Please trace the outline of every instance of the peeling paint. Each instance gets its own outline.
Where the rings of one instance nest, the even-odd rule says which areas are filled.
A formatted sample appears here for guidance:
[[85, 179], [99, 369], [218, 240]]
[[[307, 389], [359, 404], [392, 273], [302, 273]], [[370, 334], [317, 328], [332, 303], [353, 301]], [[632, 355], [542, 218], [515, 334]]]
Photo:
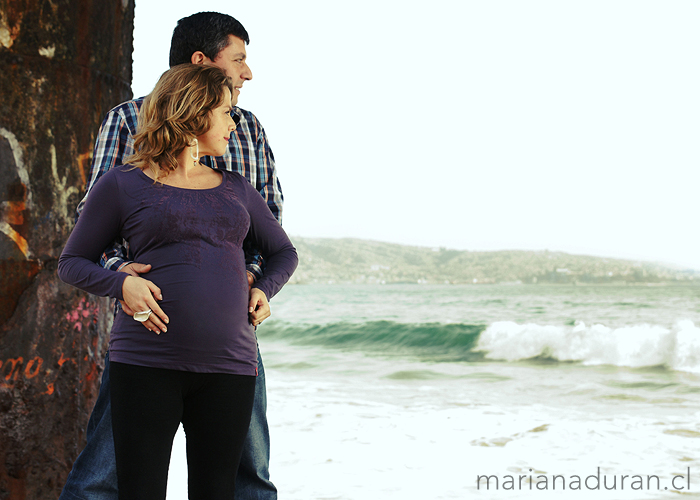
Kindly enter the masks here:
[[52, 46], [48, 47], [43, 47], [38, 50], [39, 54], [42, 56], [49, 58], [53, 58], [55, 54], [56, 47], [55, 46]]
[[46, 78], [42, 76], [42, 77], [37, 78], [32, 81], [32, 86], [38, 89], [41, 93], [42, 87], [46, 82]]
[[32, 191], [30, 187], [30, 179], [29, 174], [23, 161], [22, 147], [20, 145], [15, 135], [10, 131], [0, 126], [0, 136], [6, 138], [11, 148], [15, 163], [16, 172], [20, 180], [27, 187], [26, 198], [27, 208], [32, 208]]
[[[27, 260], [31, 257], [28, 241], [22, 232], [26, 230], [25, 222], [25, 214], [28, 208], [30, 196], [28, 186], [28, 176], [22, 160], [22, 152], [16, 137], [6, 129], [0, 128], [0, 244], [0, 259]], [[8, 277], [3, 275], [2, 284], [6, 286]]]
[[79, 172], [81, 177], [82, 185], [86, 186], [87, 181], [86, 178], [86, 171], [90, 168], [92, 157], [92, 151], [88, 151], [78, 156]]
[[7, 23], [6, 17], [4, 12], [0, 12], [0, 44], [6, 48], [11, 48], [14, 42], [14, 41]]
[[[0, 220], [0, 232], [4, 234], [13, 242], [14, 242], [18, 250], [24, 255], [25, 259], [29, 259], [30, 253], [29, 255], [28, 241], [20, 234], [5, 220]], [[2, 202], [0, 205], [0, 210], [3, 214], [3, 219], [5, 213], [15, 211], [14, 207], [12, 206], [12, 202]], [[23, 211], [24, 204], [21, 203], [19, 211]]]
[[68, 208], [68, 200], [71, 195], [79, 192], [77, 186], [68, 186], [67, 183], [68, 176], [59, 177], [55, 145], [50, 145], [51, 168], [54, 185], [53, 193], [54, 195], [54, 210], [56, 210], [68, 220], [73, 212], [73, 208]]
[[13, 41], [10, 35], [10, 33], [6, 26], [0, 26], [0, 44], [6, 48], [11, 48]]

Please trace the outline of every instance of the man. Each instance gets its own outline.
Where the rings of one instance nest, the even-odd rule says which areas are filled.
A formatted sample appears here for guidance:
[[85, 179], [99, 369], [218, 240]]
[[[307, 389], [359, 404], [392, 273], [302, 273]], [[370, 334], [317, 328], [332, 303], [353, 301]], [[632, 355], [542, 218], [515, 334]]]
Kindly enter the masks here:
[[[233, 102], [235, 106], [244, 82], [253, 78], [246, 61], [245, 45], [249, 42], [248, 34], [240, 23], [230, 16], [218, 13], [204, 12], [181, 19], [174, 31], [170, 51], [170, 66], [186, 63], [213, 65], [222, 68], [234, 82]], [[117, 482], [111, 424], [111, 412], [109, 390], [109, 358], [107, 354], [100, 393], [87, 427], [87, 445], [76, 461], [59, 500], [117, 499]], [[238, 126], [229, 139], [228, 154], [222, 157], [207, 157], [202, 161], [210, 167], [240, 172], [261, 194], [280, 223], [283, 200], [281, 188], [276, 176], [274, 161], [264, 130], [253, 114], [237, 107], [231, 113]], [[269, 481], [269, 437], [266, 416], [266, 393], [263, 363], [258, 352], [258, 374], [253, 412], [236, 483], [236, 499], [277, 499], [276, 487]], [[122, 163], [133, 151], [133, 137], [136, 132], [138, 113], [144, 98], [139, 98], [122, 104], [111, 110], [103, 121], [95, 147], [90, 179], [85, 199], [97, 180], [109, 169]], [[149, 271], [151, 266], [128, 261], [128, 242], [105, 251], [101, 263], [104, 267], [138, 276]], [[250, 284], [262, 275], [262, 257], [251, 249], [246, 249], [246, 262]], [[254, 312], [255, 324], [269, 316], [269, 309]], [[84, 204], [84, 198], [77, 209], [79, 214]], [[123, 311], [134, 315], [126, 306]]]

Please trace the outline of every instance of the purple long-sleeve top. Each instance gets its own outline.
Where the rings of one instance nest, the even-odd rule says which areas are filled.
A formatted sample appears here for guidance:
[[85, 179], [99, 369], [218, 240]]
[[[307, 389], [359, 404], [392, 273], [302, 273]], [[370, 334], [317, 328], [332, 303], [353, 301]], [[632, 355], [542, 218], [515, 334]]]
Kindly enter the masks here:
[[93, 294], [122, 299], [122, 285], [128, 274], [105, 269], [96, 264], [105, 248], [119, 237], [128, 241], [136, 262], [153, 265], [151, 271], [142, 276], [161, 288], [163, 299], [159, 304], [170, 320], [167, 332], [157, 335], [120, 310], [114, 320], [110, 341], [110, 360], [130, 364], [187, 371], [257, 375], [257, 340], [248, 315], [249, 292], [242, 245], [247, 233], [266, 258], [265, 274], [255, 285], [271, 299], [289, 279], [298, 262], [296, 250], [258, 192], [239, 173], [223, 172], [222, 184], [210, 189], [185, 189], [155, 183], [139, 169], [124, 166], [111, 169], [95, 185], [80, 217], [59, 259], [58, 274], [63, 281]]

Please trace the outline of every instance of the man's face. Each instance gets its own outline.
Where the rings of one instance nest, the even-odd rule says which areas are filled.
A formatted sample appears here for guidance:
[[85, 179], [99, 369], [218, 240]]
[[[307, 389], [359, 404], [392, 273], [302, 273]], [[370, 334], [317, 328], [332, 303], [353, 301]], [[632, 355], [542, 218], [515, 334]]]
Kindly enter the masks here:
[[252, 73], [246, 62], [246, 53], [244, 41], [232, 35], [229, 35], [229, 45], [220, 52], [213, 61], [207, 58], [204, 63], [216, 66], [224, 70], [228, 76], [233, 79], [234, 89], [232, 97], [232, 104], [236, 105], [240, 94], [240, 90], [244, 82], [252, 79]]

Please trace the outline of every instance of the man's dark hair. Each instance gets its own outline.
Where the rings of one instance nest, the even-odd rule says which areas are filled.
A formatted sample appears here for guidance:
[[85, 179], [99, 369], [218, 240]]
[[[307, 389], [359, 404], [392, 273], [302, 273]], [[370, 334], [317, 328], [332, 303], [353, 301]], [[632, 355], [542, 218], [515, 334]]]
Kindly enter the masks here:
[[247, 45], [249, 41], [249, 35], [241, 23], [229, 15], [213, 12], [201, 12], [190, 16], [180, 19], [173, 33], [171, 44], [169, 62], [170, 67], [191, 62], [191, 57], [194, 52], [200, 51], [212, 61], [216, 58], [220, 51], [226, 48], [229, 44], [229, 34], [243, 40]]

